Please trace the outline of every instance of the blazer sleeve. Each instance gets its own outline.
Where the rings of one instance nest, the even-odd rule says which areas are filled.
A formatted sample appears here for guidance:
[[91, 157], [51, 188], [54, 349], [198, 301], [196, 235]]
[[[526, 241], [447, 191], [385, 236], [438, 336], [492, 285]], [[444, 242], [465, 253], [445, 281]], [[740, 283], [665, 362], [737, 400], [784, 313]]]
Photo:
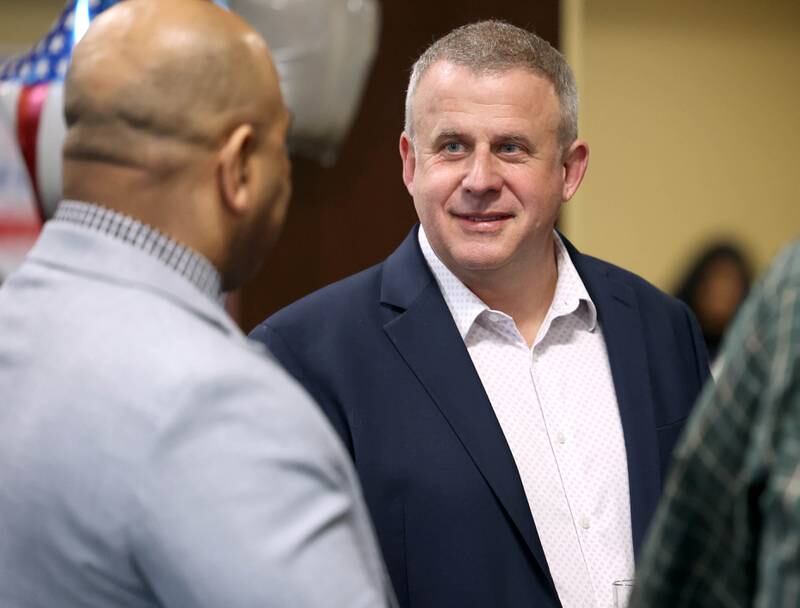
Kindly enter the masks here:
[[254, 329], [248, 337], [266, 346], [268, 350], [281, 366], [310, 393], [316, 403], [322, 410], [337, 433], [352, 457], [354, 456], [353, 441], [347, 415], [342, 406], [329, 390], [324, 389], [327, 384], [315, 380], [313, 372], [308, 365], [303, 363], [304, 359], [295, 353], [278, 329], [272, 326], [269, 321], [265, 321]]
[[352, 466], [342, 447], [310, 400], [280, 369], [262, 386], [239, 375], [221, 384], [219, 378], [188, 388], [178, 415], [171, 415], [159, 431], [159, 440], [137, 475], [135, 512], [128, 527], [137, 567], [143, 573], [161, 606], [249, 608], [255, 606], [295, 608], [330, 607], [381, 607], [393, 604], [393, 597]]

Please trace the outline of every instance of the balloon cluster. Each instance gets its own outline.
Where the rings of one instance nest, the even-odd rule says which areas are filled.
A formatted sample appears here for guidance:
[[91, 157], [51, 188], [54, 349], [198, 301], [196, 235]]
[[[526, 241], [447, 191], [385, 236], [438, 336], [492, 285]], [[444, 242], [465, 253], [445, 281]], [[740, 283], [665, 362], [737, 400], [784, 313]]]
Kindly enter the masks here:
[[[310, 156], [323, 163], [330, 164], [352, 121], [377, 46], [379, 10], [375, 0], [219, 0], [215, 2], [238, 13], [263, 35], [272, 50], [287, 103], [294, 116], [289, 145], [294, 153]], [[17, 144], [29, 176], [32, 192], [42, 219], [51, 216], [61, 197], [61, 146], [65, 132], [63, 113], [63, 82], [73, 49], [96, 16], [120, 0], [70, 0], [50, 30], [29, 52], [8, 61], [0, 67], [0, 129], [6, 128]]]

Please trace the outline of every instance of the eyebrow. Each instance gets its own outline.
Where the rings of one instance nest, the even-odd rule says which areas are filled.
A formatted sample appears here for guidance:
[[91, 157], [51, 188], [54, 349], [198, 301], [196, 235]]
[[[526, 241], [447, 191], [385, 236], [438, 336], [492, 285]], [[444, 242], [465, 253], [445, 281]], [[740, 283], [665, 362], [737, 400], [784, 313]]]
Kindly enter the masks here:
[[439, 144], [446, 140], [457, 139], [457, 140], [466, 139], [463, 133], [455, 129], [445, 129], [436, 135], [432, 142], [434, 146]]
[[502, 133], [492, 138], [492, 143], [516, 143], [521, 144], [528, 148], [534, 148], [533, 144], [527, 136], [514, 133]]

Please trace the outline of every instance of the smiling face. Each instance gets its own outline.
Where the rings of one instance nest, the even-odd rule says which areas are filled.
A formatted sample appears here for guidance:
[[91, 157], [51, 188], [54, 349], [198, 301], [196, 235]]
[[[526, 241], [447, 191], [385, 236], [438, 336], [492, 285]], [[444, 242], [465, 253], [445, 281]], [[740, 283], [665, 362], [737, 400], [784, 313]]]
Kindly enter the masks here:
[[468, 286], [494, 276], [525, 275], [553, 256], [552, 233], [561, 205], [575, 193], [585, 171], [589, 148], [578, 139], [565, 151], [557, 138], [560, 121], [559, 103], [552, 84], [546, 79], [520, 67], [499, 73], [477, 74], [468, 68], [441, 61], [431, 66], [421, 79], [413, 99], [414, 142], [404, 132], [400, 142], [404, 180], [431, 245], [440, 259]]

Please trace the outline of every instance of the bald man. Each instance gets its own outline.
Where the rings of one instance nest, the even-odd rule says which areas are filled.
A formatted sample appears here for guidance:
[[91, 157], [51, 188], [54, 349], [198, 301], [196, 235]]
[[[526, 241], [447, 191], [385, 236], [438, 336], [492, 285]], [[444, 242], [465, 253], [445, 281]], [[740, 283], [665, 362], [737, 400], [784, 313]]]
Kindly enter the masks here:
[[67, 132], [64, 150], [64, 200], [21, 269], [0, 288], [0, 605], [4, 608], [144, 607], [373, 607], [393, 603], [356, 479], [342, 446], [306, 393], [261, 350], [250, 344], [220, 306], [221, 290], [235, 287], [253, 272], [282, 222], [289, 195], [289, 165], [284, 146], [288, 120], [266, 44], [238, 17], [202, 0], [127, 0], [98, 17], [76, 50], [65, 88]]

